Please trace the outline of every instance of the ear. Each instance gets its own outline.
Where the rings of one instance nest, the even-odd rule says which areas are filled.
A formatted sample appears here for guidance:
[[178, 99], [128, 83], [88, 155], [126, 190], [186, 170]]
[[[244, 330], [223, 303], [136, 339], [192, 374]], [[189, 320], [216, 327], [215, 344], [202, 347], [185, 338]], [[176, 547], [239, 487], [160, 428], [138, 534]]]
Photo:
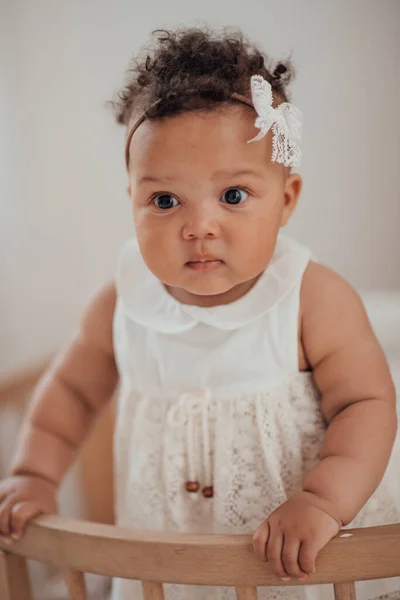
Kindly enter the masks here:
[[131, 187], [132, 186], [128, 185], [127, 190], [128, 196], [131, 197]]
[[284, 191], [284, 207], [282, 212], [281, 227], [285, 226], [289, 220], [295, 208], [302, 189], [303, 184], [301, 176], [298, 174], [292, 174], [287, 177], [285, 184]]

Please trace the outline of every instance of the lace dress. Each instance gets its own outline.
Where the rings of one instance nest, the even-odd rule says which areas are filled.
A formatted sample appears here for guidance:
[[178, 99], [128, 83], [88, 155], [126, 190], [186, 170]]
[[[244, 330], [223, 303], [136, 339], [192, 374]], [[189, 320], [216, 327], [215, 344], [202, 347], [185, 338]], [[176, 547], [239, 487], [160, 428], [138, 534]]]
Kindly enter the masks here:
[[[118, 525], [136, 529], [212, 533], [252, 533], [271, 512], [299, 489], [304, 478], [316, 464], [325, 428], [319, 405], [319, 396], [311, 374], [298, 372], [298, 317], [302, 276], [311, 256], [309, 250], [286, 237], [280, 236], [271, 262], [250, 291], [243, 297], [227, 305], [208, 308], [181, 304], [173, 298], [147, 268], [141, 256], [136, 240], [131, 240], [125, 247], [116, 276], [118, 297], [114, 320], [114, 346], [121, 381], [115, 437], [116, 512]], [[400, 521], [398, 475], [390, 466], [380, 487], [351, 525], [362, 526]], [[166, 585], [166, 600], [203, 599], [227, 600], [235, 597], [232, 589]], [[330, 598], [330, 588], [316, 587], [262, 588], [260, 596], [266, 600], [282, 599], [303, 600]], [[137, 582], [114, 579], [112, 600], [141, 599], [141, 589]], [[362, 599], [393, 590], [394, 579], [376, 587], [370, 582], [364, 595], [365, 584], [361, 584]]]

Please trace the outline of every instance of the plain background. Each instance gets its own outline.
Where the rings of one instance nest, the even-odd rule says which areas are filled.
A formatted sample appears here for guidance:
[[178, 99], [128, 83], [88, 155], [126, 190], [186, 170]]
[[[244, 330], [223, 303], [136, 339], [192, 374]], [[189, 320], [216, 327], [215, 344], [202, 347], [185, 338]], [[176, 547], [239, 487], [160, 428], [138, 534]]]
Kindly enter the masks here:
[[206, 23], [218, 27], [225, 25], [240, 27], [275, 60], [292, 54], [299, 75], [292, 89], [293, 100], [305, 114], [302, 174], [306, 185], [289, 233], [311, 247], [319, 259], [340, 272], [359, 290], [400, 290], [399, 194], [400, 122], [400, 0], [217, 0], [177, 0], [140, 2], [121, 0], [0, 0], [0, 374], [7, 373], [50, 353], [64, 342], [78, 321], [81, 310], [94, 290], [111, 276], [122, 242], [133, 233], [123, 158], [124, 129], [117, 126], [105, 106], [121, 85], [132, 54], [146, 41], [152, 28]]

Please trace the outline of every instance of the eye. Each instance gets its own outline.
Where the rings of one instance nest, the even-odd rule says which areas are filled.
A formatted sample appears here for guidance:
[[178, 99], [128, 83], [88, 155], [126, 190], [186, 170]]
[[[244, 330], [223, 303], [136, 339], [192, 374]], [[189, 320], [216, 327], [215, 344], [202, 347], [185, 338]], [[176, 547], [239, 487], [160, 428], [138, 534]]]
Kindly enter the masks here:
[[176, 198], [169, 194], [160, 194], [153, 199], [153, 204], [159, 208], [165, 210], [170, 209], [178, 205], [180, 203], [179, 202]]
[[230, 205], [235, 205], [240, 204], [244, 200], [246, 200], [249, 195], [244, 189], [238, 188], [232, 188], [223, 193], [222, 197], [223, 201]]

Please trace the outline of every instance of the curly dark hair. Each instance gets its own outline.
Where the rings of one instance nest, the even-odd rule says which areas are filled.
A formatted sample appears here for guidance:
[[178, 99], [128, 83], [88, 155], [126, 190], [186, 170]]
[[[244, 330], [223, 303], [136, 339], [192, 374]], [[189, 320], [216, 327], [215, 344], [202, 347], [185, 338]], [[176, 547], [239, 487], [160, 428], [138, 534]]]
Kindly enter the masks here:
[[294, 74], [290, 61], [280, 62], [272, 68], [266, 55], [248, 41], [240, 31], [224, 29], [220, 34], [207, 29], [191, 28], [173, 30], [153, 30], [153, 44], [143, 49], [128, 71], [128, 76], [125, 87], [119, 92], [117, 99], [112, 104], [118, 123], [127, 125], [133, 116], [144, 114], [149, 118], [155, 119], [192, 110], [207, 109], [215, 109], [220, 103], [232, 101], [231, 94], [236, 93], [249, 97], [250, 91], [250, 76], [257, 74], [262, 75], [272, 86], [275, 106], [288, 100], [287, 87]]

